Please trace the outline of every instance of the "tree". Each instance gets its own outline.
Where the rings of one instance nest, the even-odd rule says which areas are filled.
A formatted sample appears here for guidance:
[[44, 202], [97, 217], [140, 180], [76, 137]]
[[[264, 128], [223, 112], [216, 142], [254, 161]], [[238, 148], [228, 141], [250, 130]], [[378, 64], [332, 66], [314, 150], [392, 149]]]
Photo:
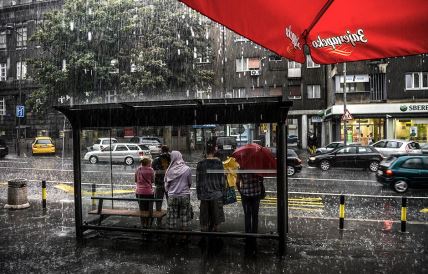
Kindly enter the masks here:
[[209, 26], [201, 17], [180, 3], [163, 0], [136, 1], [132, 0], [66, 0], [62, 10], [57, 10], [47, 13], [40, 27], [31, 38], [37, 44], [41, 46], [42, 53], [28, 61], [32, 66], [34, 78], [41, 87], [32, 93], [27, 103], [32, 111], [40, 113], [50, 105], [55, 104], [60, 96], [68, 95], [73, 97], [75, 102], [96, 101], [103, 101], [108, 91], [116, 91], [119, 97], [129, 99], [144, 95], [162, 94], [166, 91], [173, 92], [206, 88], [212, 84], [213, 72], [209, 69], [202, 69], [195, 65], [195, 57], [203, 53], [210, 52], [210, 43], [206, 36]]

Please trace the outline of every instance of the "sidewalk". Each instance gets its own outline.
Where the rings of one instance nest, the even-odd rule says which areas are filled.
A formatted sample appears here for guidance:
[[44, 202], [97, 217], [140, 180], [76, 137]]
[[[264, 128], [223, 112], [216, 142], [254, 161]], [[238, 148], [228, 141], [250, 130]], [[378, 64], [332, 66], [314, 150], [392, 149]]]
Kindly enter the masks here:
[[[303, 218], [290, 218], [290, 229], [288, 237], [286, 254], [281, 260], [276, 256], [277, 242], [273, 240], [258, 240], [257, 252], [246, 246], [242, 239], [217, 239], [206, 248], [198, 245], [199, 237], [194, 237], [188, 246], [167, 245], [165, 239], [151, 240], [143, 240], [140, 234], [116, 232], [90, 232], [83, 242], [76, 241], [74, 230], [74, 204], [68, 200], [48, 204], [48, 209], [43, 211], [38, 201], [30, 201], [31, 206], [28, 210], [14, 211], [3, 209], [6, 200], [0, 199], [0, 267], [1, 273], [150, 273], [382, 273], [428, 273], [428, 227], [421, 225], [408, 226], [409, 233], [398, 233], [400, 223], [394, 223], [388, 232], [382, 231], [383, 224], [370, 222], [345, 222], [346, 230], [339, 232], [338, 227], [338, 220], [330, 220]], [[272, 225], [277, 220], [272, 216], [262, 216], [259, 222], [260, 227]], [[227, 220], [222, 229], [241, 226], [239, 218]]]

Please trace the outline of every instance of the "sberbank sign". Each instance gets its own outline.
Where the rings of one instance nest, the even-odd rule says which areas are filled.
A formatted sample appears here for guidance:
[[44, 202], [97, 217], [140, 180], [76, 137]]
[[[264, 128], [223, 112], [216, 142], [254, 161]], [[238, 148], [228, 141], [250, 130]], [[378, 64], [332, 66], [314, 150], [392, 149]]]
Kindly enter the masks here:
[[414, 104], [410, 105], [402, 105], [400, 106], [400, 110], [403, 112], [413, 112], [428, 111], [428, 104]]

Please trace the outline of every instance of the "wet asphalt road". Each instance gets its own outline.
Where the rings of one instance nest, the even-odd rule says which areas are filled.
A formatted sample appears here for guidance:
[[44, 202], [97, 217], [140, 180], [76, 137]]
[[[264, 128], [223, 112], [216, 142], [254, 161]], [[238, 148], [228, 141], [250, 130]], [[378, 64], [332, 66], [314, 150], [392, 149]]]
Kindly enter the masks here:
[[[63, 159], [56, 157], [31, 157], [18, 159], [10, 156], [0, 161], [0, 273], [203, 273], [406, 273], [427, 273], [428, 219], [428, 190], [421, 189], [408, 191], [408, 233], [400, 233], [401, 196], [375, 182], [374, 174], [362, 170], [340, 169], [323, 172], [317, 169], [304, 168], [302, 173], [290, 178], [288, 203], [290, 216], [286, 255], [282, 260], [276, 256], [277, 243], [273, 240], [258, 241], [258, 248], [249, 247], [240, 239], [219, 239], [205, 247], [198, 244], [199, 238], [195, 238], [185, 247], [178, 245], [166, 245], [166, 239], [148, 240], [140, 235], [117, 232], [91, 232], [83, 242], [75, 241], [74, 222], [73, 179], [71, 159]], [[98, 165], [82, 164], [82, 188], [84, 219], [88, 220], [87, 212], [91, 209], [91, 185], [96, 182], [97, 195], [111, 195], [112, 189], [115, 196], [133, 196], [133, 174], [135, 167], [102, 164]], [[8, 210], [2, 208], [7, 198], [7, 179], [24, 178], [29, 179], [28, 192], [31, 207], [26, 210]], [[276, 232], [276, 196], [274, 179], [266, 179], [267, 196], [261, 205], [259, 221], [259, 233]], [[225, 207], [226, 222], [220, 226], [221, 231], [243, 231], [242, 207], [239, 202]], [[345, 231], [338, 230], [339, 193], [346, 194], [345, 221]], [[134, 218], [111, 217], [103, 222], [108, 225], [139, 226], [139, 221]], [[41, 210], [41, 180], [48, 180], [48, 210]], [[193, 192], [192, 202], [196, 218], [192, 222], [191, 230], [199, 230], [198, 219], [198, 202]], [[127, 202], [126, 207], [137, 207]]]
[[[376, 182], [375, 174], [367, 170], [357, 169], [334, 169], [324, 172], [316, 168], [309, 168], [304, 164], [303, 171], [289, 178], [289, 210], [291, 216], [299, 216], [315, 218], [337, 218], [338, 214], [339, 194], [344, 194], [346, 199], [346, 217], [351, 219], [376, 221], [381, 220], [387, 220], [400, 221], [400, 207], [402, 194], [398, 194]], [[57, 156], [46, 156], [19, 158], [10, 155], [0, 161], [0, 191], [1, 195], [5, 195], [7, 188], [7, 180], [18, 178], [24, 178], [29, 180], [29, 193], [30, 199], [39, 199], [41, 195], [40, 182], [45, 179], [48, 183], [48, 200], [53, 202], [65, 199], [73, 199], [73, 174], [71, 158], [62, 159]], [[111, 195], [113, 190], [114, 195], [127, 196], [132, 196], [134, 192], [134, 172], [136, 167], [104, 163], [93, 165], [82, 161], [82, 180], [83, 204], [90, 204], [90, 197], [92, 193], [92, 184], [96, 185], [96, 196]], [[411, 189], [404, 195], [409, 198], [407, 211], [409, 222], [414, 222], [428, 224], [428, 189]], [[268, 196], [262, 203], [262, 210], [269, 215], [276, 215], [276, 178], [266, 178], [265, 183]], [[188, 163], [193, 169], [196, 165], [196, 159]], [[196, 195], [192, 195], [193, 203], [197, 205]]]

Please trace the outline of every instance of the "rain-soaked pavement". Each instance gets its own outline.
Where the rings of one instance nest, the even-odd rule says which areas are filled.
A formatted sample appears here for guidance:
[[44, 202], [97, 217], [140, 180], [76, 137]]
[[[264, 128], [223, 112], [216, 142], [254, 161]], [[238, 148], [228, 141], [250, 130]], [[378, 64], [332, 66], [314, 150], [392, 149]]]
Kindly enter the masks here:
[[[346, 230], [339, 231], [336, 220], [301, 218], [291, 218], [287, 243], [286, 255], [281, 258], [277, 256], [277, 242], [273, 240], [259, 240], [256, 249], [240, 239], [213, 239], [206, 245], [199, 245], [199, 237], [194, 237], [188, 245], [168, 244], [164, 237], [148, 239], [140, 234], [116, 232], [89, 232], [84, 241], [77, 241], [74, 235], [73, 221], [74, 211], [73, 202], [66, 200], [48, 204], [48, 208], [45, 212], [38, 201], [31, 201], [31, 208], [23, 210], [11, 210], [3, 209], [5, 200], [0, 199], [0, 229], [1, 233], [0, 258], [1, 273], [40, 273], [44, 272], [69, 273], [81, 272], [90, 273], [261, 273], [428, 273], [428, 231], [426, 225], [410, 225], [407, 233], [398, 232], [400, 228], [398, 223], [386, 224], [382, 223], [346, 221]], [[222, 229], [226, 231], [230, 225], [237, 225], [235, 219], [228, 219]], [[259, 222], [262, 227], [264, 222]]]
[[[257, 251], [240, 239], [213, 239], [206, 245], [198, 245], [200, 237], [194, 237], [188, 245], [169, 245], [163, 235], [156, 238], [143, 236], [137, 233], [105, 232], [89, 232], [84, 241], [76, 241], [74, 229], [74, 210], [71, 159], [63, 159], [56, 157], [39, 157], [17, 158], [11, 155], [0, 161], [0, 273], [47, 272], [67, 273], [72, 272], [187, 273], [191, 271], [198, 273], [364, 273], [428, 273], [428, 190], [412, 190], [405, 195], [409, 198], [407, 212], [407, 233], [400, 233], [401, 196], [375, 182], [375, 174], [362, 170], [335, 169], [325, 172], [305, 167], [302, 172], [290, 178], [290, 196], [288, 201], [290, 217], [286, 255], [280, 259], [277, 255], [277, 242], [273, 240], [258, 240]], [[82, 163], [83, 215], [85, 221], [92, 219], [86, 214], [92, 207], [90, 198], [92, 183], [97, 183], [97, 195], [111, 195], [112, 190], [117, 197], [133, 197], [133, 177], [134, 167], [126, 167], [119, 165], [91, 165]], [[19, 177], [29, 179], [28, 189], [31, 208], [17, 211], [4, 209], [7, 198], [7, 180]], [[261, 203], [259, 226], [261, 233], [276, 232], [276, 196], [274, 179], [267, 179], [268, 198]], [[225, 207], [226, 223], [222, 225], [221, 230], [239, 232], [243, 231], [243, 218], [242, 207], [239, 202]], [[136, 218], [110, 217], [103, 224], [117, 226], [138, 227], [140, 222]], [[338, 203], [340, 193], [346, 194], [345, 231], [338, 230]], [[48, 209], [44, 211], [41, 207], [41, 180], [48, 180]], [[191, 229], [198, 230], [199, 207], [196, 197], [192, 194], [192, 203], [196, 213]], [[133, 203], [121, 203], [114, 206], [135, 207]], [[197, 159], [189, 159], [190, 165], [194, 166]]]

